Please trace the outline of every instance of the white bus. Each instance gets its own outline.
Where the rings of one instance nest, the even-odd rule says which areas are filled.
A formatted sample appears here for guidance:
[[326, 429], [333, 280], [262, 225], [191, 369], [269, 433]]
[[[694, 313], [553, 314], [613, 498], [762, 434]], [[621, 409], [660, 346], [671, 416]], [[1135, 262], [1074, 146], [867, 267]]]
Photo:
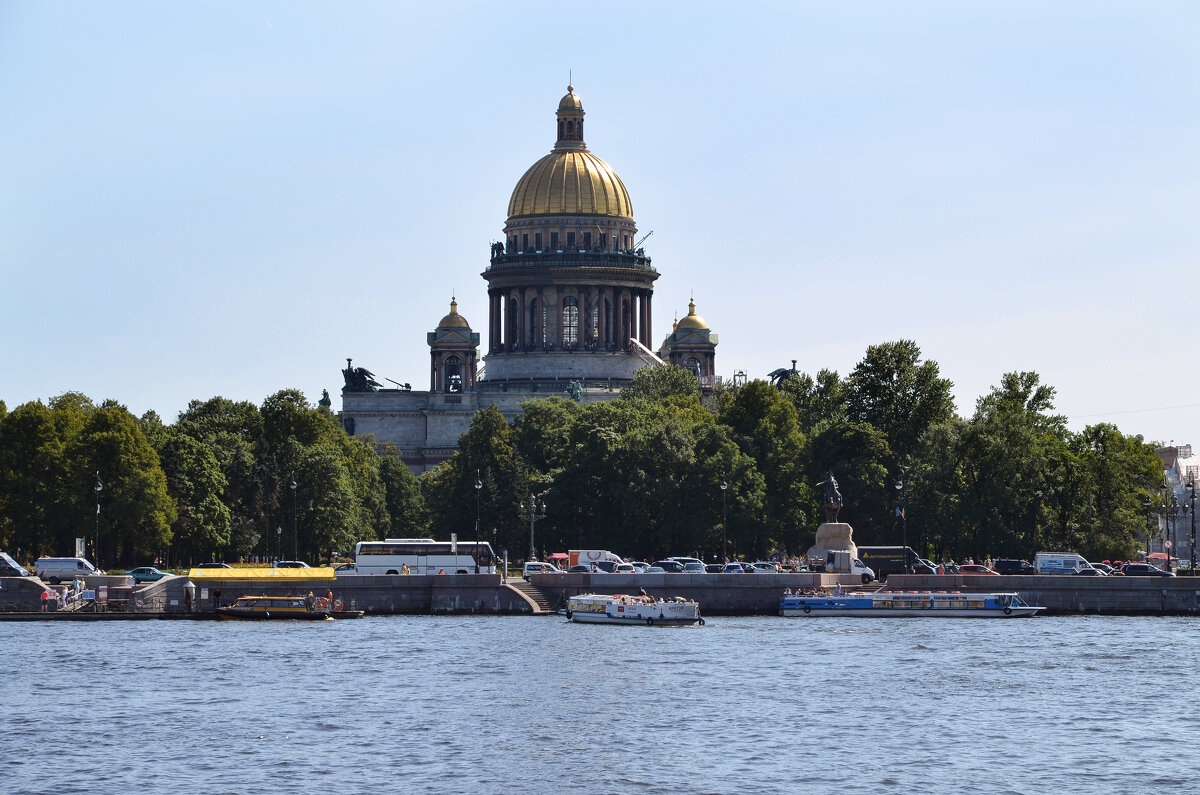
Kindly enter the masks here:
[[455, 574], [474, 573], [477, 561], [480, 573], [494, 574], [497, 570], [493, 551], [488, 542], [479, 542], [477, 550], [474, 541], [441, 542], [430, 539], [386, 539], [382, 541], [363, 541], [355, 545], [355, 562], [358, 575], [381, 575], [404, 574], [406, 565], [409, 574]]

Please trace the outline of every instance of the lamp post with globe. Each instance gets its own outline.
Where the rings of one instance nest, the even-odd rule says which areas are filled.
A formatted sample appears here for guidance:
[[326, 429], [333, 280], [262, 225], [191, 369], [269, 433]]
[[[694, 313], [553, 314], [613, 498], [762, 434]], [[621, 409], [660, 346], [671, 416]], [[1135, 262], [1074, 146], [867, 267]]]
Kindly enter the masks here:
[[477, 478], [474, 484], [477, 512], [475, 527], [475, 547], [474, 551], [475, 559], [475, 573], [479, 575], [480, 571], [479, 559], [480, 553], [480, 527], [481, 505], [481, 492], [483, 485], [479, 477], [479, 472], [477, 469]]

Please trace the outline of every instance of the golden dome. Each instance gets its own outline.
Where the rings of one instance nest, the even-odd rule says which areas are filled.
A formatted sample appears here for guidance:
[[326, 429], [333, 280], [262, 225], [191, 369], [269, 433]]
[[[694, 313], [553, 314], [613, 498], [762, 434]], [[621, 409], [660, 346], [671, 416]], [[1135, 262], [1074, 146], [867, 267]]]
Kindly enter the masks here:
[[703, 318], [696, 314], [694, 299], [689, 302], [689, 311], [688, 315], [676, 324], [676, 329], [709, 329]]
[[443, 317], [436, 328], [470, 328], [468, 321], [463, 316], [458, 313], [456, 300], [452, 297], [450, 308], [450, 313]]
[[633, 218], [632, 204], [627, 190], [618, 176], [608, 164], [586, 150], [556, 150], [537, 161], [520, 179], [511, 196], [508, 213], [509, 217], [535, 215], [592, 214]]
[[573, 94], [573, 86], [569, 85], [567, 89], [569, 93], [561, 99], [558, 107], [559, 110], [574, 109], [582, 109], [582, 105], [580, 99]]

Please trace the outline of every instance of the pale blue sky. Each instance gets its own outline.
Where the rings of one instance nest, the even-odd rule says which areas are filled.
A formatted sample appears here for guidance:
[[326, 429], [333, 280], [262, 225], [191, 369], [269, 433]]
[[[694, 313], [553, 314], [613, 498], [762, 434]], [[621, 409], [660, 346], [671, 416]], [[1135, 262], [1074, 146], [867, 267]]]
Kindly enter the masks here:
[[427, 333], [447, 310], [452, 291], [486, 347], [488, 245], [501, 236], [510, 192], [524, 171], [554, 144], [554, 113], [571, 71], [588, 115], [587, 145], [622, 175], [657, 269], [654, 336], [661, 341], [694, 290], [699, 312], [720, 336], [717, 373], [762, 377], [778, 366], [849, 371], [870, 344], [911, 337], [951, 380], [963, 415], [1007, 370], [1034, 370], [1058, 390], [1057, 405], [1076, 429], [1103, 420], [1156, 440], [1200, 443], [1200, 359], [1191, 340], [1197, 315], [1200, 185], [1200, 4], [1161, 2], [603, 3], [47, 3], [0, 1], [0, 395], [10, 406], [74, 389], [172, 419], [192, 400], [218, 395], [257, 402], [282, 387], [298, 387], [315, 403], [324, 387], [338, 400], [345, 357], [381, 376], [428, 389]]

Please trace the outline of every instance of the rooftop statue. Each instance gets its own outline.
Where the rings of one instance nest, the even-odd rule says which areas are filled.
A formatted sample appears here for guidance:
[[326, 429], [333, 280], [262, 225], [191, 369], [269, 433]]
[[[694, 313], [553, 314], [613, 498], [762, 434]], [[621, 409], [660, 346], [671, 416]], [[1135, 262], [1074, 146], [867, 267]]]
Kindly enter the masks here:
[[828, 478], [819, 485], [825, 486], [823, 501], [826, 523], [837, 523], [838, 519], [838, 514], [843, 504], [843, 500], [836, 480], [832, 472], [830, 472]]
[[352, 368], [352, 360], [347, 357], [347, 368], [342, 370], [345, 381], [343, 392], [375, 392], [381, 387], [380, 383], [374, 380], [374, 373], [361, 367]]

